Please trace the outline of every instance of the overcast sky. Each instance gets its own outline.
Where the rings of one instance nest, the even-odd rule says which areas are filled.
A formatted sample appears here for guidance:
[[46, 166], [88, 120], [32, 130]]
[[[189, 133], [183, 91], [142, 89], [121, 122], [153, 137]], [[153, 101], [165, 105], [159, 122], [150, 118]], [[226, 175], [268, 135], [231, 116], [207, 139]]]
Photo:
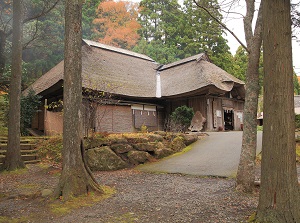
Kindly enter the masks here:
[[[242, 16], [238, 14], [246, 15], [245, 14], [246, 11], [245, 6], [245, 1], [238, 1], [236, 0], [237, 3], [233, 5], [227, 4], [228, 2], [232, 2], [232, 0], [219, 0], [219, 4], [222, 6], [223, 3], [226, 7], [224, 9], [228, 11], [234, 12], [237, 14], [229, 14], [223, 13], [224, 17], [223, 21], [239, 38], [245, 44], [244, 32], [243, 27], [243, 23]], [[292, 42], [293, 46], [293, 63], [294, 69], [297, 75], [300, 76], [300, 42], [298, 42], [294, 38]], [[234, 55], [236, 51], [239, 46], [239, 44], [232, 35], [228, 33], [225, 37], [228, 41], [228, 46], [229, 44], [232, 54]], [[292, 2], [296, 2], [299, 0], [292, 0]], [[297, 34], [297, 37], [300, 38], [299, 34]], [[229, 9], [230, 6], [230, 11]]]

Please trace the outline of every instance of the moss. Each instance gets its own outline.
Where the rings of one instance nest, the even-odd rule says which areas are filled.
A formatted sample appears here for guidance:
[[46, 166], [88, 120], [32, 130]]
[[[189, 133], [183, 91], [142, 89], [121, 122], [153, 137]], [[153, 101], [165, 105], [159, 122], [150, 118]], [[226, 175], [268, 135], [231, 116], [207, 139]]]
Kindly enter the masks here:
[[247, 222], [251, 223], [252, 222], [256, 222], [256, 213], [254, 213], [249, 217]]
[[82, 207], [91, 206], [98, 202], [99, 202], [110, 197], [117, 192], [116, 191], [115, 189], [107, 186], [103, 186], [101, 187], [104, 192], [104, 194], [98, 195], [92, 193], [87, 196], [82, 196], [74, 198], [68, 201], [55, 201], [51, 204], [50, 205], [50, 210], [55, 214], [60, 216], [63, 215], [70, 213], [72, 210], [77, 209]]
[[0, 216], [0, 223], [19, 223], [26, 222], [30, 222], [29, 219], [30, 221], [30, 217], [13, 218], [2, 216]]
[[182, 150], [181, 151], [174, 154], [169, 157], [173, 157], [176, 156], [181, 155], [189, 151], [193, 148], [192, 145], [190, 145], [186, 147]]
[[111, 218], [108, 222], [115, 223], [131, 223], [138, 222], [139, 219], [135, 216], [135, 213], [129, 212], [127, 213], [126, 213], [120, 216]]
[[56, 136], [42, 141], [37, 144], [38, 152], [39, 157], [44, 160], [48, 160], [48, 161], [56, 163], [60, 163], [62, 159], [62, 153], [61, 153], [63, 145], [62, 138], [61, 136]]
[[21, 168], [23, 169], [18, 169], [11, 171], [3, 170], [5, 171], [0, 172], [0, 174], [5, 175], [20, 175], [24, 174], [28, 172], [28, 169], [26, 168]]
[[17, 186], [19, 187], [17, 188], [24, 189], [35, 189], [39, 188], [39, 185], [35, 184], [22, 184]]

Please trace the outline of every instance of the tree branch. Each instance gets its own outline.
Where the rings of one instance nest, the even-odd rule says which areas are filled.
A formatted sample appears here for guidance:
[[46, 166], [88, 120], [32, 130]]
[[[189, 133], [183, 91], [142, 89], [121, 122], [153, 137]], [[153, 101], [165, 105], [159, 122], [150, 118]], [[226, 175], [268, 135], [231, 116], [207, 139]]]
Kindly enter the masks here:
[[202, 9], [208, 13], [211, 17], [212, 18], [226, 30], [236, 39], [245, 50], [249, 53], [249, 51], [246, 45], [244, 45], [240, 39], [235, 35], [233, 31], [232, 31], [222, 22], [218, 19], [205, 7], [204, 7], [201, 5], [195, 0], [193, 0], [194, 2], [197, 6], [198, 7]]
[[37, 19], [45, 15], [51, 11], [56, 6], [60, 0], [56, 0], [53, 4], [52, 6], [47, 9], [45, 5], [43, 9], [39, 14], [33, 15], [35, 16], [25, 18], [23, 23], [25, 23], [32, 20]]
[[[55, 0], [55, 1], [52, 6], [48, 8], [47, 9], [45, 5], [43, 9], [40, 13], [39, 13], [31, 17], [28, 17], [23, 20], [23, 24], [32, 20], [37, 19], [41, 17], [46, 15], [48, 13], [53, 9], [54, 9], [59, 2], [61, 0]], [[10, 36], [12, 33], [12, 29], [10, 30], [6, 33], [6, 37]]]

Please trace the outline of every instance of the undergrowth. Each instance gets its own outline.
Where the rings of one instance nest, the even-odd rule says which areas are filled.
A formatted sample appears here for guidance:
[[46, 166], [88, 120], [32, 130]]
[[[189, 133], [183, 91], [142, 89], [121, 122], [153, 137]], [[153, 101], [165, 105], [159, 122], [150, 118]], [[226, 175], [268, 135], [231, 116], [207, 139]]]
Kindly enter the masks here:
[[37, 144], [37, 145], [39, 156], [43, 161], [48, 161], [52, 163], [61, 163], [62, 159], [62, 149], [63, 147], [62, 136], [55, 136], [45, 140], [43, 140]]

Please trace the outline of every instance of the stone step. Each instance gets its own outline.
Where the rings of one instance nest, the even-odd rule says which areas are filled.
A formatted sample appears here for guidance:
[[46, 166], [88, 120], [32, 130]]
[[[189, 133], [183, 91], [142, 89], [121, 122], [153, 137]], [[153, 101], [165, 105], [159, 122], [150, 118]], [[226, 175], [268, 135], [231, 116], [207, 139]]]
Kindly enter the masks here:
[[25, 164], [36, 164], [41, 162], [41, 160], [38, 159], [34, 160], [24, 161]]
[[[33, 154], [37, 153], [38, 150], [36, 149], [31, 149], [29, 150], [21, 150], [21, 155]], [[1, 149], [0, 151], [0, 155], [5, 155], [7, 150], [5, 150]]]
[[[31, 150], [35, 149], [36, 144], [20, 144], [20, 149], [23, 150]], [[0, 150], [6, 150], [7, 148], [7, 144], [0, 144]]]
[[[27, 155], [23, 155], [21, 156], [23, 161], [26, 163], [27, 161], [30, 162], [34, 163], [39, 162], [40, 162], [39, 158], [37, 154], [25, 154]], [[3, 162], [5, 158], [5, 156], [4, 155], [0, 155], [0, 163], [4, 163]]]

